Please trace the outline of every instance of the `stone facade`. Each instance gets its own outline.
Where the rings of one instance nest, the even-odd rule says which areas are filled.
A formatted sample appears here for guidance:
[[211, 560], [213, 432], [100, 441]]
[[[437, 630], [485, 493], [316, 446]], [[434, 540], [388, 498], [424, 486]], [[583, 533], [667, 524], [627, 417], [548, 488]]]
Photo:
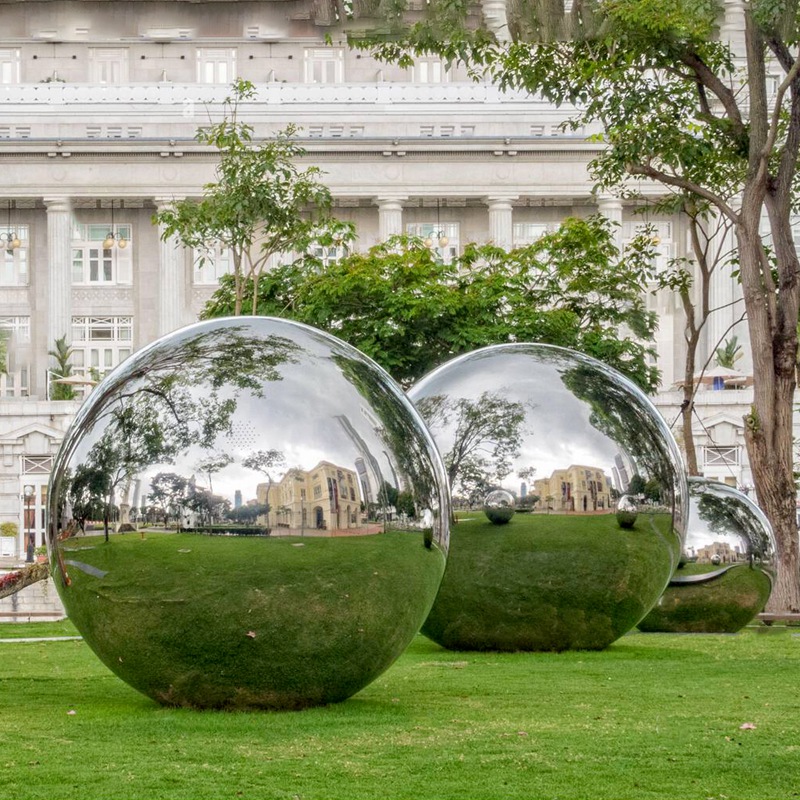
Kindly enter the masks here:
[[[206, 119], [219, 119], [233, 79], [240, 76], [256, 84], [256, 100], [242, 105], [241, 114], [259, 136], [269, 136], [290, 123], [298, 125], [308, 164], [319, 165], [335, 198], [337, 216], [355, 223], [361, 250], [395, 233], [443, 231], [449, 240], [441, 255], [446, 258], [469, 242], [526, 243], [568, 215], [606, 214], [619, 225], [624, 240], [641, 220], [625, 202], [595, 195], [586, 167], [599, 145], [587, 138], [591, 131], [565, 133], [559, 126], [570, 114], [537, 98], [470, 81], [464, 72], [427, 57], [407, 69], [380, 63], [367, 53], [348, 49], [336, 23], [333, 4], [295, 0], [264, 2], [42, 2], [3, 3], [3, 29], [0, 33], [0, 158], [4, 177], [0, 200], [0, 233], [20, 239], [0, 265], [0, 325], [11, 335], [8, 374], [0, 377], [0, 520], [19, 525], [18, 556], [23, 557], [26, 522], [40, 541], [48, 464], [86, 386], [78, 384], [76, 402], [49, 401], [50, 350], [61, 335], [74, 347], [74, 374], [87, 379], [109, 371], [135, 350], [175, 328], [194, 321], [217, 283], [214, 269], [195, 269], [194, 254], [163, 240], [151, 216], [172, 199], [198, 196], [214, 174], [215, 154], [193, 138]], [[680, 378], [682, 326], [675, 299], [665, 294], [651, 300], [661, 319], [658, 346], [665, 389]], [[649, 216], [658, 227], [661, 257], [686, 255], [686, 232], [679, 218]], [[740, 484], [748, 481], [738, 420], [745, 412], [732, 392], [723, 419], [731, 418], [741, 468], [725, 475]], [[485, 0], [485, 16], [502, 32], [502, 3]], [[723, 34], [736, 35], [737, 2], [727, 2]], [[726, 301], [739, 290], [731, 279], [718, 278], [716, 296]], [[126, 248], [101, 248], [109, 230], [125, 239]], [[714, 330], [729, 330], [734, 310], [715, 316]], [[34, 486], [33, 507], [25, 516], [24, 486]], [[716, 340], [710, 333], [704, 349], [711, 353]], [[738, 368], [750, 369], [747, 352]], [[742, 326], [730, 329], [746, 341]], [[660, 406], [672, 414], [669, 397]]]

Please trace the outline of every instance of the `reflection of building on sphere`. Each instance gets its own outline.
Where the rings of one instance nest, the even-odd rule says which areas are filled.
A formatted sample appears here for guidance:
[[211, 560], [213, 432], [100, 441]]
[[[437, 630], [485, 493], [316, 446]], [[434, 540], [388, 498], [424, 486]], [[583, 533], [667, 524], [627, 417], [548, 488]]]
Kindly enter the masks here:
[[[211, 320], [176, 331], [134, 354], [87, 398], [55, 461], [48, 512], [55, 583], [69, 616], [93, 651], [123, 680], [160, 703], [217, 708], [298, 708], [344, 700], [374, 679], [396, 659], [418, 631], [438, 589], [448, 548], [450, 508], [444, 467], [429, 434], [400, 387], [361, 353], [328, 334], [288, 321], [256, 316]], [[128, 520], [149, 519], [137, 536], [119, 534], [111, 521], [115, 515]]]
[[515, 511], [514, 504], [514, 498], [512, 494], [505, 490], [499, 489], [489, 493], [484, 500], [483, 510], [487, 518], [494, 524], [499, 525], [508, 523], [514, 515]]
[[714, 565], [718, 565], [722, 563], [722, 557], [719, 553], [715, 553], [709, 559], [710, 563]]
[[[625, 378], [594, 359], [562, 348], [533, 344], [511, 344], [484, 348], [447, 362], [412, 386], [408, 393], [431, 430], [444, 459], [453, 492], [477, 505], [491, 487], [512, 487], [536, 474], [533, 511], [515, 516], [500, 536], [488, 534], [493, 524], [476, 515], [453, 527], [449, 559], [442, 585], [422, 632], [443, 646], [455, 649], [538, 650], [601, 649], [635, 626], [658, 599], [679, 560], [686, 514], [686, 477], [680, 453], [664, 421], [647, 397]], [[633, 475], [644, 476], [660, 491], [660, 503], [647, 505], [635, 530], [619, 526], [612, 497], [624, 493]]]
[[577, 511], [582, 512], [607, 510], [611, 508], [611, 478], [597, 467], [573, 464], [565, 469], [555, 469], [548, 478], [539, 479], [534, 482], [536, 493], [542, 498], [551, 498], [547, 505], [548, 509], [556, 511]]
[[267, 504], [274, 510], [272, 518], [275, 526], [288, 532], [312, 530], [333, 532], [343, 530], [365, 529], [367, 523], [360, 510], [362, 504], [358, 492], [358, 474], [354, 471], [322, 460], [312, 470], [291, 469], [275, 484], [260, 483], [257, 488], [257, 497], [260, 504]]

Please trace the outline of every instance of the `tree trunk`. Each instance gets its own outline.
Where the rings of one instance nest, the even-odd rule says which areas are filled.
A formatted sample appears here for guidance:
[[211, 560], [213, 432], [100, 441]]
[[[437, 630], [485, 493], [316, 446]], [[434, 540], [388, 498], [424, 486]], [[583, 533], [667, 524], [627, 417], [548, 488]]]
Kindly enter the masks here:
[[794, 402], [796, 347], [796, 309], [791, 324], [779, 315], [771, 314], [770, 302], [765, 302], [762, 266], [762, 249], [758, 229], [760, 214], [747, 207], [747, 193], [745, 193], [741, 221], [737, 229], [744, 297], [748, 315], [754, 366], [754, 402], [751, 412], [745, 416], [745, 437], [758, 501], [771, 523], [776, 537], [777, 553], [777, 577], [769, 603], [769, 609], [777, 612], [800, 611], [800, 558], [796, 517], [796, 490], [793, 474], [793, 442], [792, 419]]
[[47, 563], [34, 563], [18, 571], [5, 575], [0, 583], [0, 599], [7, 597], [18, 592], [26, 587], [49, 577], [49, 568]]

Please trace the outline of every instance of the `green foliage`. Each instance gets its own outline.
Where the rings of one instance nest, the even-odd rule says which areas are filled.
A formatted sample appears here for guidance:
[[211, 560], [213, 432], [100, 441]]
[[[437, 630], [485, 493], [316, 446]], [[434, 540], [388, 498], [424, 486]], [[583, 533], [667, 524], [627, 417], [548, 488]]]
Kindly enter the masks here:
[[16, 537], [19, 531], [17, 523], [7, 521], [0, 524], [0, 536], [7, 537]]
[[647, 482], [640, 474], [634, 474], [630, 479], [627, 491], [630, 494], [634, 496], [642, 495], [645, 493]]
[[716, 349], [715, 354], [717, 364], [721, 367], [730, 369], [734, 369], [736, 361], [740, 359], [743, 355], [742, 347], [738, 342], [738, 337], [735, 335], [725, 341], [721, 346]]
[[154, 215], [154, 221], [162, 226], [162, 239], [176, 237], [181, 244], [198, 250], [200, 269], [208, 259], [202, 253], [215, 246], [229, 247], [232, 255], [235, 303], [230, 313], [240, 314], [246, 283], [257, 283], [271, 256], [286, 252], [304, 253], [312, 244], [346, 243], [353, 238], [352, 226], [336, 221], [331, 215], [332, 199], [329, 191], [320, 181], [321, 171], [316, 167], [301, 169], [298, 163], [306, 152], [295, 140], [296, 126], [290, 125], [269, 141], [254, 141], [252, 127], [238, 120], [239, 104], [256, 100], [256, 89], [250, 82], [240, 79], [232, 85], [232, 94], [225, 101], [225, 113], [222, 120], [199, 129], [196, 135], [198, 141], [217, 150], [220, 156], [215, 181], [204, 185], [204, 197], [199, 201], [188, 199], [179, 200]]
[[[611, 225], [601, 215], [583, 219], [571, 218], [530, 246], [507, 252], [491, 245], [468, 245], [452, 263], [445, 263], [419, 240], [398, 236], [363, 253], [355, 253], [326, 267], [308, 262], [288, 265], [265, 274], [258, 283], [257, 313], [291, 318], [331, 332], [362, 350], [403, 383], [409, 383], [454, 356], [486, 345], [516, 341], [537, 341], [581, 350], [621, 370], [648, 391], [656, 389], [659, 372], [648, 364], [649, 345], [641, 343], [652, 338], [657, 320], [646, 309], [644, 293], [652, 273], [653, 245], [651, 237], [638, 237], [623, 254], [617, 250]], [[226, 277], [202, 314], [207, 318], [232, 314], [237, 303], [234, 278]], [[636, 339], [623, 333], [624, 327], [632, 331]]]
[[66, 335], [55, 339], [53, 350], [48, 351], [48, 355], [52, 356], [56, 362], [56, 366], [50, 379], [50, 400], [71, 400], [75, 398], [75, 391], [73, 387], [67, 384], [61, 384], [53, 382], [58, 378], [66, 378], [72, 376], [72, 367], [70, 360], [73, 353], [72, 347], [66, 343]]

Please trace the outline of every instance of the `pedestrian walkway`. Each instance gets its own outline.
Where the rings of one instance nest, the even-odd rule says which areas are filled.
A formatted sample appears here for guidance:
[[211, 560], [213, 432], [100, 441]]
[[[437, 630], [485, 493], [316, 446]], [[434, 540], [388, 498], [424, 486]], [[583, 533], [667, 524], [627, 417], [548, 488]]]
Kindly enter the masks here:
[[19, 643], [35, 643], [61, 641], [78, 641], [84, 638], [81, 636], [46, 636], [42, 637], [22, 637], [0, 638], [0, 644]]

